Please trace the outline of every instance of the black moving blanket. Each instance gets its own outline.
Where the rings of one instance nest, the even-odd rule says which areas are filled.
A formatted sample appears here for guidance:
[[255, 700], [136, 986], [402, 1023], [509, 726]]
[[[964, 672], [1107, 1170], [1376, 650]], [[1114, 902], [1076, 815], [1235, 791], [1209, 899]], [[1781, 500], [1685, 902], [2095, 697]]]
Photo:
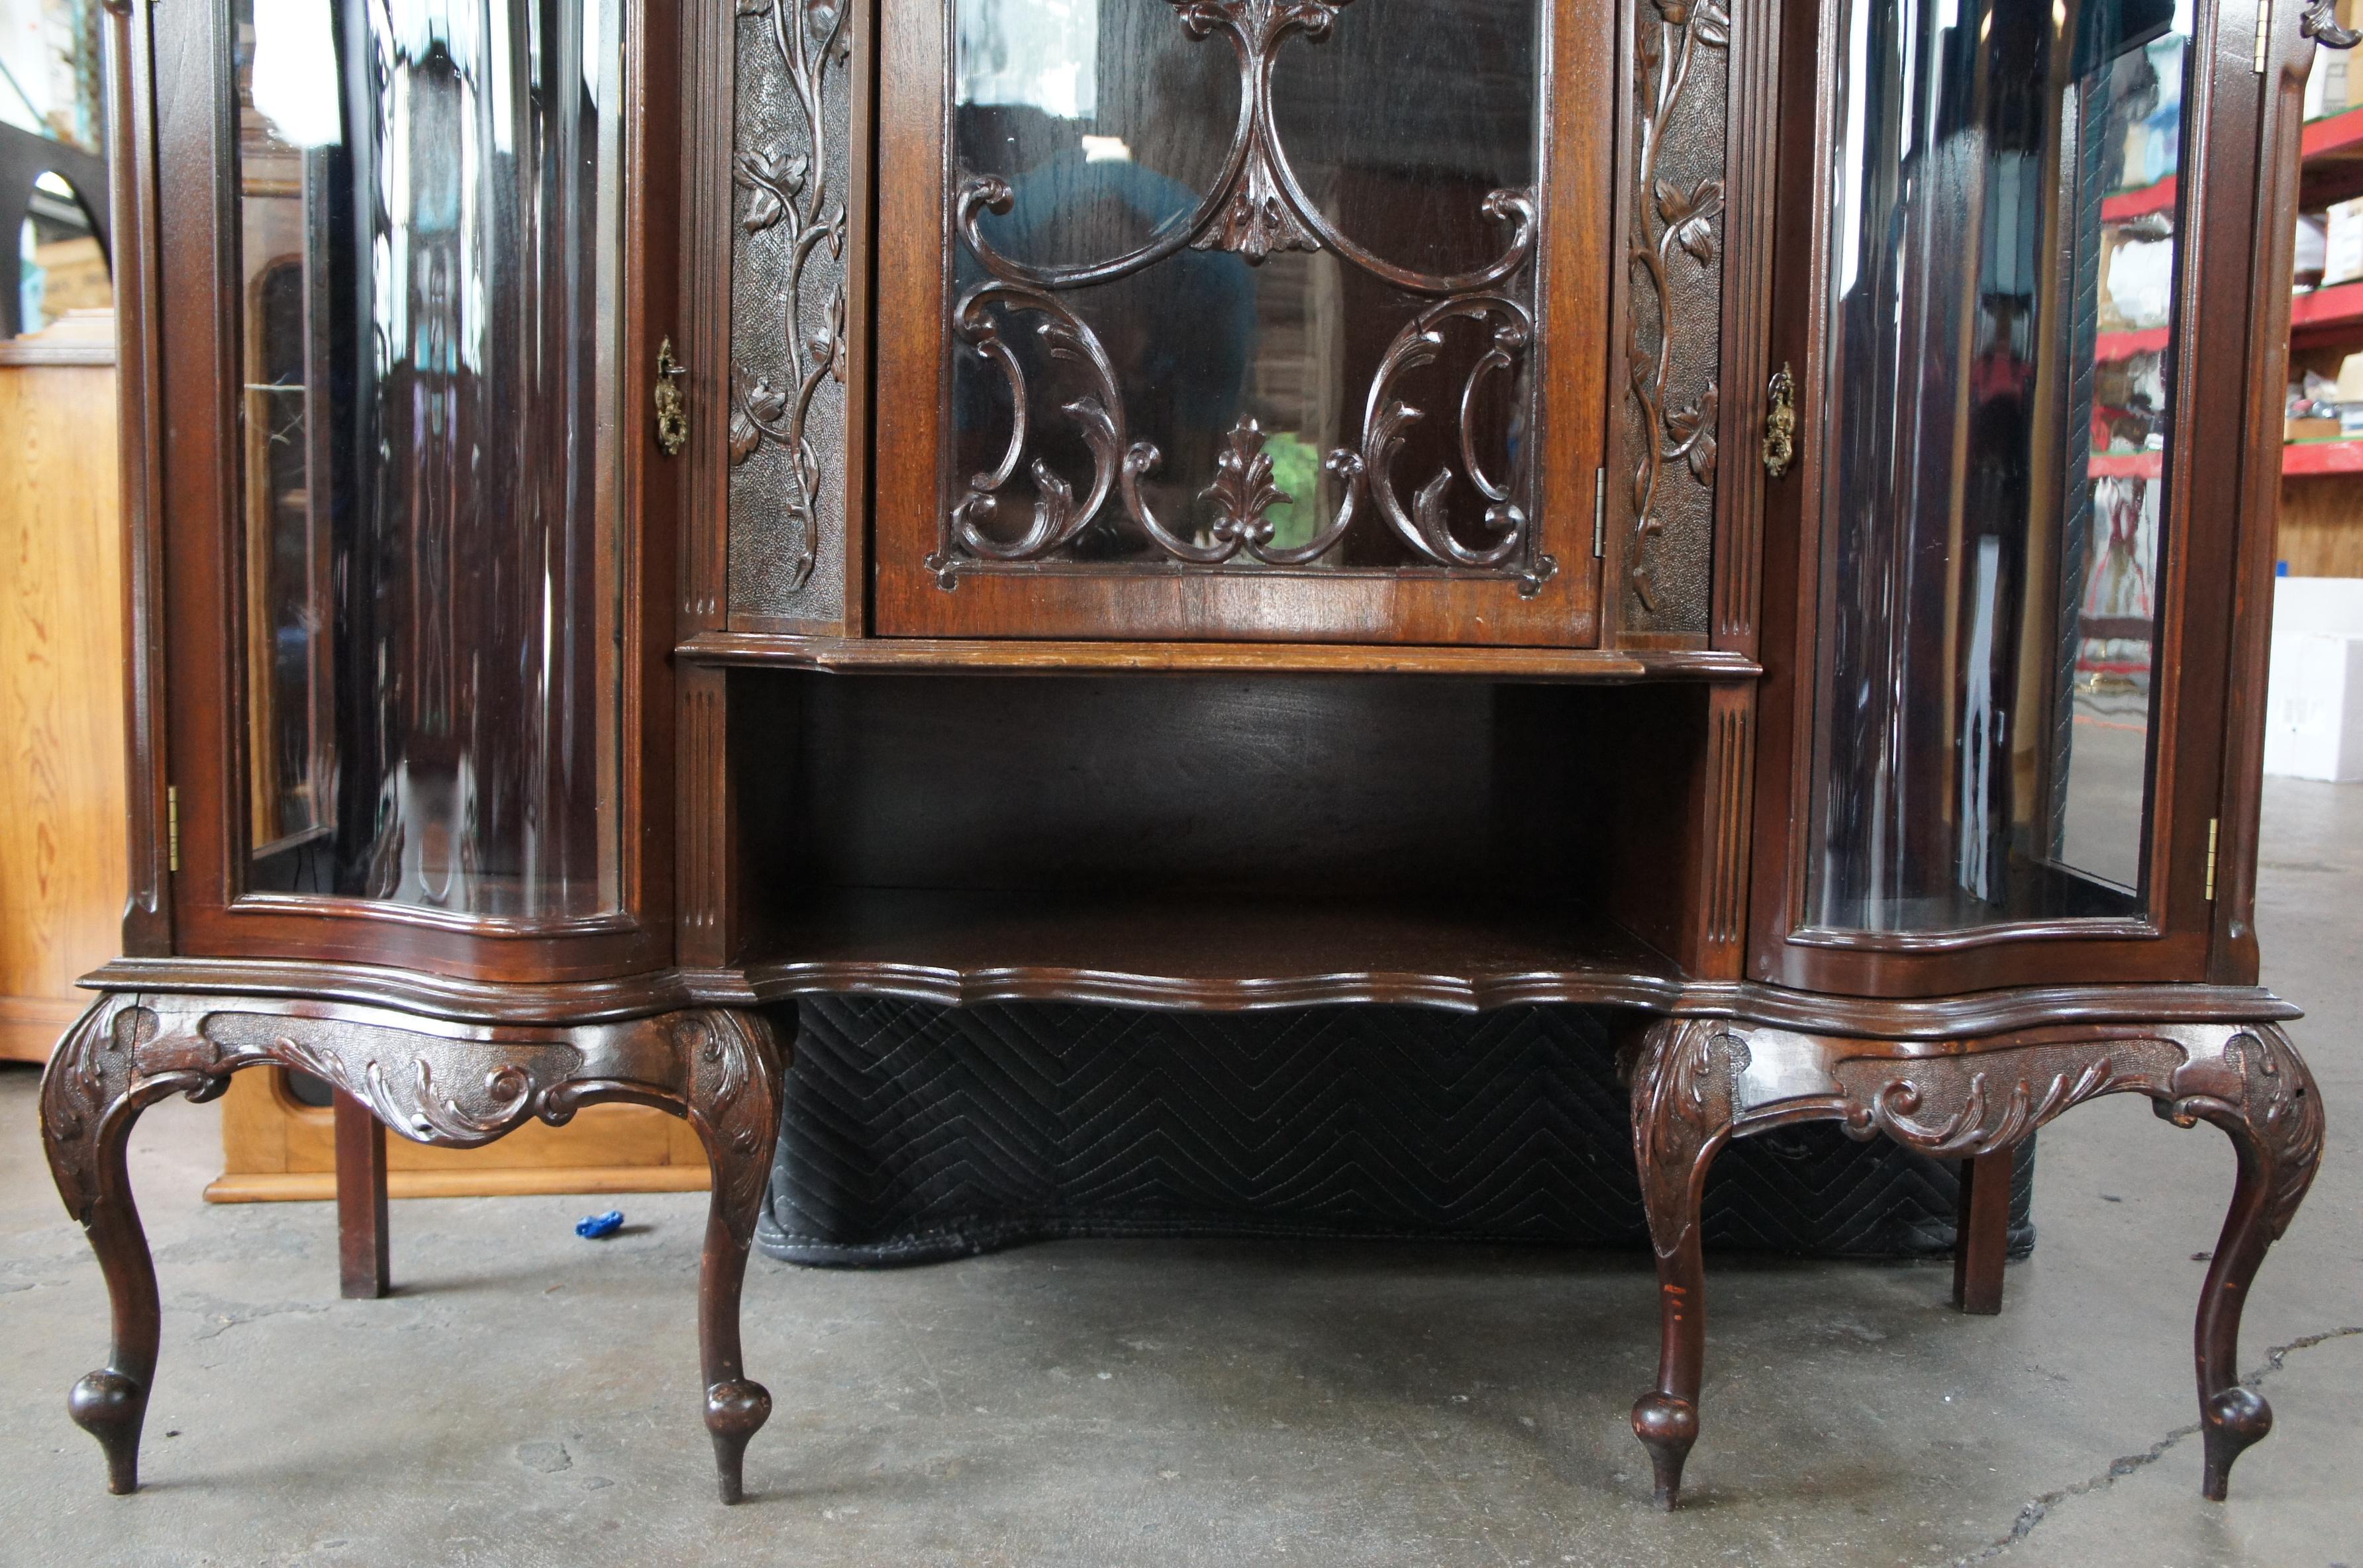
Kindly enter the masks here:
[[[1648, 1242], [1634, 1170], [1626, 1090], [1617, 1083], [1606, 1014], [1572, 1007], [1524, 1007], [1477, 1017], [1411, 1008], [1340, 1007], [1249, 1014], [1201, 1014], [1044, 1003], [952, 1009], [875, 999], [828, 997], [800, 1001], [782, 1134], [758, 1242], [772, 1257], [815, 1265], [868, 1266], [933, 1262], [1037, 1240], [1073, 1237], [1197, 1236], [1448, 1240], [1647, 1249]], [[1958, 1168], [1880, 1140], [1863, 1144], [1820, 1122], [1734, 1142], [1713, 1167], [1703, 1208], [1708, 1247], [1850, 1258], [1943, 1256], [1952, 1250]], [[2012, 1254], [2031, 1251], [2032, 1140], [2019, 1150], [2012, 1202]]]

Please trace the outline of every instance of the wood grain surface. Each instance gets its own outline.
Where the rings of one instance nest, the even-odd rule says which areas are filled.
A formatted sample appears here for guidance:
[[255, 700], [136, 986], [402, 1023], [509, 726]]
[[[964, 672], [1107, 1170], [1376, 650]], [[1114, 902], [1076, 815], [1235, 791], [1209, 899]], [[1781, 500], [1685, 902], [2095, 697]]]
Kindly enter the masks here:
[[57, 1038], [88, 1003], [74, 992], [74, 978], [116, 956], [126, 891], [120, 530], [115, 443], [115, 369], [95, 352], [112, 346], [111, 316], [101, 332], [87, 320], [61, 322], [56, 355], [41, 354], [38, 339], [17, 339], [0, 370], [0, 1058], [45, 1061]]
[[2278, 557], [2292, 577], [2363, 577], [2363, 496], [2350, 476], [2325, 475], [2308, 478], [2284, 479], [2280, 485]]
[[[659, 1110], [611, 1104], [586, 1108], [565, 1128], [529, 1124], [486, 1149], [429, 1147], [399, 1136], [387, 1139], [388, 1189], [392, 1198], [704, 1190], [710, 1185], [706, 1157], [689, 1124]], [[205, 1195], [214, 1202], [328, 1199], [335, 1197], [336, 1144], [333, 1111], [299, 1101], [289, 1092], [284, 1073], [270, 1069], [236, 1077], [222, 1099], [224, 1169]]]

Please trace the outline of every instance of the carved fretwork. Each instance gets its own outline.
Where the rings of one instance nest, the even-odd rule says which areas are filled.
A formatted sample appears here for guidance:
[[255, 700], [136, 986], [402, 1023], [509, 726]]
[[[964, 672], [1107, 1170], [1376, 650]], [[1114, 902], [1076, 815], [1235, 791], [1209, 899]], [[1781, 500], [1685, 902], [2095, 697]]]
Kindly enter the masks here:
[[[1711, 536], [1720, 395], [1715, 379], [1721, 315], [1720, 227], [1725, 200], [1722, 103], [1731, 17], [1718, 0], [1648, 0], [1636, 8], [1635, 180], [1628, 193], [1630, 298], [1626, 312], [1627, 377], [1633, 422], [1629, 434], [1631, 537], [1625, 555], [1627, 583], [1641, 622], [1655, 629], [1703, 631], [1705, 557]], [[1698, 579], [1695, 614], [1669, 604], [1660, 547], [1675, 527], [1682, 534], [1687, 579]], [[1682, 494], [1670, 494], [1670, 471], [1678, 464], [1691, 483]], [[1712, 81], [1701, 69], [1713, 57]]]
[[95, 1005], [63, 1039], [42, 1084], [43, 1138], [61, 1198], [92, 1241], [113, 1297], [115, 1333], [109, 1364], [75, 1386], [69, 1409], [105, 1448], [114, 1491], [137, 1489], [139, 1440], [156, 1362], [160, 1321], [155, 1274], [125, 1174], [124, 1143], [140, 1110], [174, 1094], [203, 1101], [222, 1094], [235, 1072], [264, 1063], [299, 1069], [343, 1089], [403, 1136], [442, 1146], [478, 1147], [532, 1120], [563, 1125], [584, 1105], [612, 1100], [657, 1106], [688, 1116], [708, 1151], [715, 1176], [699, 1305], [707, 1419], [725, 1501], [738, 1500], [744, 1448], [769, 1411], [769, 1395], [743, 1375], [737, 1320], [740, 1282], [779, 1122], [782, 1066], [768, 1026], [754, 1015], [709, 1010], [620, 1023], [560, 1028], [443, 1029], [382, 1010], [246, 999], [113, 996]]
[[2202, 1490], [2220, 1500], [2236, 1455], [2270, 1430], [2270, 1408], [2236, 1381], [2239, 1313], [2268, 1246], [2285, 1231], [2316, 1174], [2325, 1130], [2320, 1096], [2302, 1058], [2272, 1025], [2093, 1026], [2041, 1031], [1995, 1041], [1904, 1045], [1764, 1029], [1723, 1021], [1670, 1020], [1650, 1030], [1636, 1068], [1634, 1097], [1636, 1149], [1659, 1266], [1664, 1334], [1659, 1386], [1635, 1407], [1635, 1429], [1654, 1457], [1660, 1502], [1671, 1506], [1696, 1430], [1703, 1352], [1698, 1209], [1707, 1166], [1727, 1139], [1810, 1120], [1836, 1120], [1857, 1137], [1885, 1135], [1937, 1158], [1970, 1159], [2003, 1151], [2074, 1106], [2110, 1093], [2142, 1093], [2179, 1126], [2208, 1121], [2230, 1135], [2238, 1156], [2239, 1180], [2198, 1307], [2197, 1364], [2205, 1452]]
[[[1535, 341], [1530, 300], [1537, 213], [1532, 190], [1496, 190], [1481, 202], [1480, 215], [1507, 232], [1498, 259], [1464, 274], [1436, 275], [1390, 263], [1337, 227], [1305, 192], [1274, 127], [1271, 61], [1292, 38], [1316, 44], [1329, 38], [1351, 0], [1167, 0], [1191, 40], [1226, 39], [1237, 58], [1243, 104], [1221, 177], [1191, 215], [1124, 256], [1069, 268], [1029, 265], [999, 249], [986, 217], [1011, 213], [1016, 197], [1007, 182], [984, 174], [961, 177], [952, 216], [962, 244], [986, 276], [953, 304], [953, 339], [989, 366], [1007, 389], [1012, 429], [998, 462], [949, 502], [930, 569], [948, 590], [967, 571], [1013, 569], [1060, 558], [1113, 506], [1161, 557], [1193, 567], [1307, 565], [1328, 557], [1372, 511], [1423, 566], [1512, 578], [1530, 596], [1555, 574], [1558, 563], [1537, 548], [1525, 502], [1524, 465], [1488, 468], [1478, 453], [1480, 393], [1493, 378], [1519, 376]], [[1241, 450], [1237, 430], [1205, 493], [1217, 501], [1215, 522], [1203, 531], [1155, 515], [1141, 482], [1160, 472], [1166, 454], [1129, 432], [1119, 376], [1093, 326], [1061, 296], [1137, 274], [1190, 248], [1227, 250], [1259, 264], [1279, 250], [1328, 251], [1381, 283], [1428, 304], [1399, 332], [1368, 389], [1359, 446], [1331, 450], [1323, 466], [1344, 491], [1337, 511], [1304, 543], [1277, 547], [1262, 513], [1239, 489], [1263, 455]], [[1449, 333], [1467, 337], [1479, 349], [1457, 392], [1461, 475], [1441, 469], [1406, 501], [1392, 470], [1408, 429], [1430, 415], [1405, 399], [1411, 379], [1444, 355]], [[1015, 338], [1021, 329], [1087, 386], [1052, 411], [1032, 392]], [[1040, 454], [1042, 424], [1054, 413], [1071, 424], [1093, 463], [1087, 481], [1059, 471]], [[1448, 501], [1460, 477], [1479, 493], [1485, 542], [1470, 544], [1449, 521]], [[1023, 472], [1033, 498], [1023, 522], [1006, 516], [1006, 488]]]

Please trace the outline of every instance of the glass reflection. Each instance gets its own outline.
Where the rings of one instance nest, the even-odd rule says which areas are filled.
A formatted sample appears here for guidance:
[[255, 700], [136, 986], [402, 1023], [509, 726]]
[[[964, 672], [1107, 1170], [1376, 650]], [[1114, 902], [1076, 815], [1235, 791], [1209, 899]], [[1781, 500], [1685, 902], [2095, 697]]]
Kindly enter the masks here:
[[1825, 628], [1810, 923], [1888, 931], [1942, 930], [2031, 918], [2140, 915], [2146, 905], [2158, 562], [2169, 429], [2181, 124], [2191, 0], [1856, 0], [1845, 17], [1827, 412], [1833, 500], [1820, 624]]
[[[1370, 389], [1399, 335], [1431, 300], [1398, 289], [1325, 248], [1289, 245], [1278, 224], [1266, 245], [1200, 239], [1126, 276], [1056, 292], [1105, 349], [1129, 438], [1155, 447], [1159, 461], [1137, 476], [1141, 505], [1195, 549], [1216, 549], [1217, 483], [1262, 463], [1274, 491], [1268, 554], [1307, 547], [1342, 509], [1348, 481], [1330, 455], [1361, 447]], [[1242, 66], [1233, 39], [1219, 28], [1194, 39], [1173, 6], [1128, 0], [958, 0], [952, 120], [958, 174], [1005, 181], [1010, 206], [979, 220], [983, 237], [1001, 255], [1032, 269], [1104, 264], [1183, 230], [1221, 181], [1242, 107]], [[1271, 51], [1273, 127], [1305, 193], [1334, 226], [1392, 265], [1444, 277], [1482, 269], [1503, 255], [1508, 228], [1482, 214], [1491, 193], [1528, 188], [1536, 179], [1541, 6], [1534, 0], [1390, 0], [1341, 10], [1326, 38], [1286, 37]], [[1446, 469], [1456, 476], [1446, 500], [1456, 533], [1474, 546], [1487, 539], [1486, 505], [1469, 480], [1470, 450], [1515, 490], [1529, 392], [1525, 355], [1480, 379], [1461, 436], [1461, 392], [1504, 317], [1470, 315], [1443, 325], [1438, 356], [1389, 392], [1426, 412], [1407, 425], [1395, 460], [1406, 495]], [[1095, 469], [1085, 426], [1061, 413], [1094, 386], [1043, 334], [1045, 316], [999, 303], [986, 312], [1015, 357], [1033, 403], [1026, 455], [985, 531], [1005, 545], [1021, 539], [1046, 478], [1084, 498]], [[956, 337], [951, 369], [956, 444], [945, 473], [950, 500], [1002, 463], [1019, 409], [1003, 368]], [[1059, 557], [1082, 560], [1169, 560], [1114, 495]], [[1379, 568], [1426, 563], [1375, 519], [1311, 565]], [[965, 243], [956, 248], [955, 298], [986, 282], [993, 271]], [[1503, 282], [1499, 292], [1523, 305], [1531, 301], [1531, 268]]]
[[83, 330], [94, 330], [105, 325], [91, 314], [112, 312], [113, 299], [109, 264], [98, 227], [82, 193], [58, 173], [45, 171], [37, 176], [27, 201], [27, 214], [14, 237], [17, 254], [12, 291], [0, 298], [0, 337], [44, 332], [80, 314]]
[[615, 313], [618, 249], [620, 7], [596, 0], [234, 0], [243, 281], [247, 736], [253, 889], [350, 896], [483, 917], [575, 918], [616, 907], [619, 586]]

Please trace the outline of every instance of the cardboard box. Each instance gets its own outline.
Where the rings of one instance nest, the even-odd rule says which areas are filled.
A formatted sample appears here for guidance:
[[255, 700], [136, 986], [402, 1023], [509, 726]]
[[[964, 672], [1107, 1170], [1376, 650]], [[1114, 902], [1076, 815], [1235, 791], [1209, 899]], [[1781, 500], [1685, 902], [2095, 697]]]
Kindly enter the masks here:
[[2347, 63], [2344, 51], [2317, 48], [2305, 86], [2303, 117], [2309, 121], [2342, 113], [2350, 105]]
[[2323, 285], [2327, 286], [2363, 278], [2363, 200], [2352, 200], [2332, 204], [2325, 213], [2325, 239]]
[[2264, 771], [2272, 775], [2330, 781], [2363, 780], [2363, 579], [2287, 578], [2277, 580], [2269, 674]]

